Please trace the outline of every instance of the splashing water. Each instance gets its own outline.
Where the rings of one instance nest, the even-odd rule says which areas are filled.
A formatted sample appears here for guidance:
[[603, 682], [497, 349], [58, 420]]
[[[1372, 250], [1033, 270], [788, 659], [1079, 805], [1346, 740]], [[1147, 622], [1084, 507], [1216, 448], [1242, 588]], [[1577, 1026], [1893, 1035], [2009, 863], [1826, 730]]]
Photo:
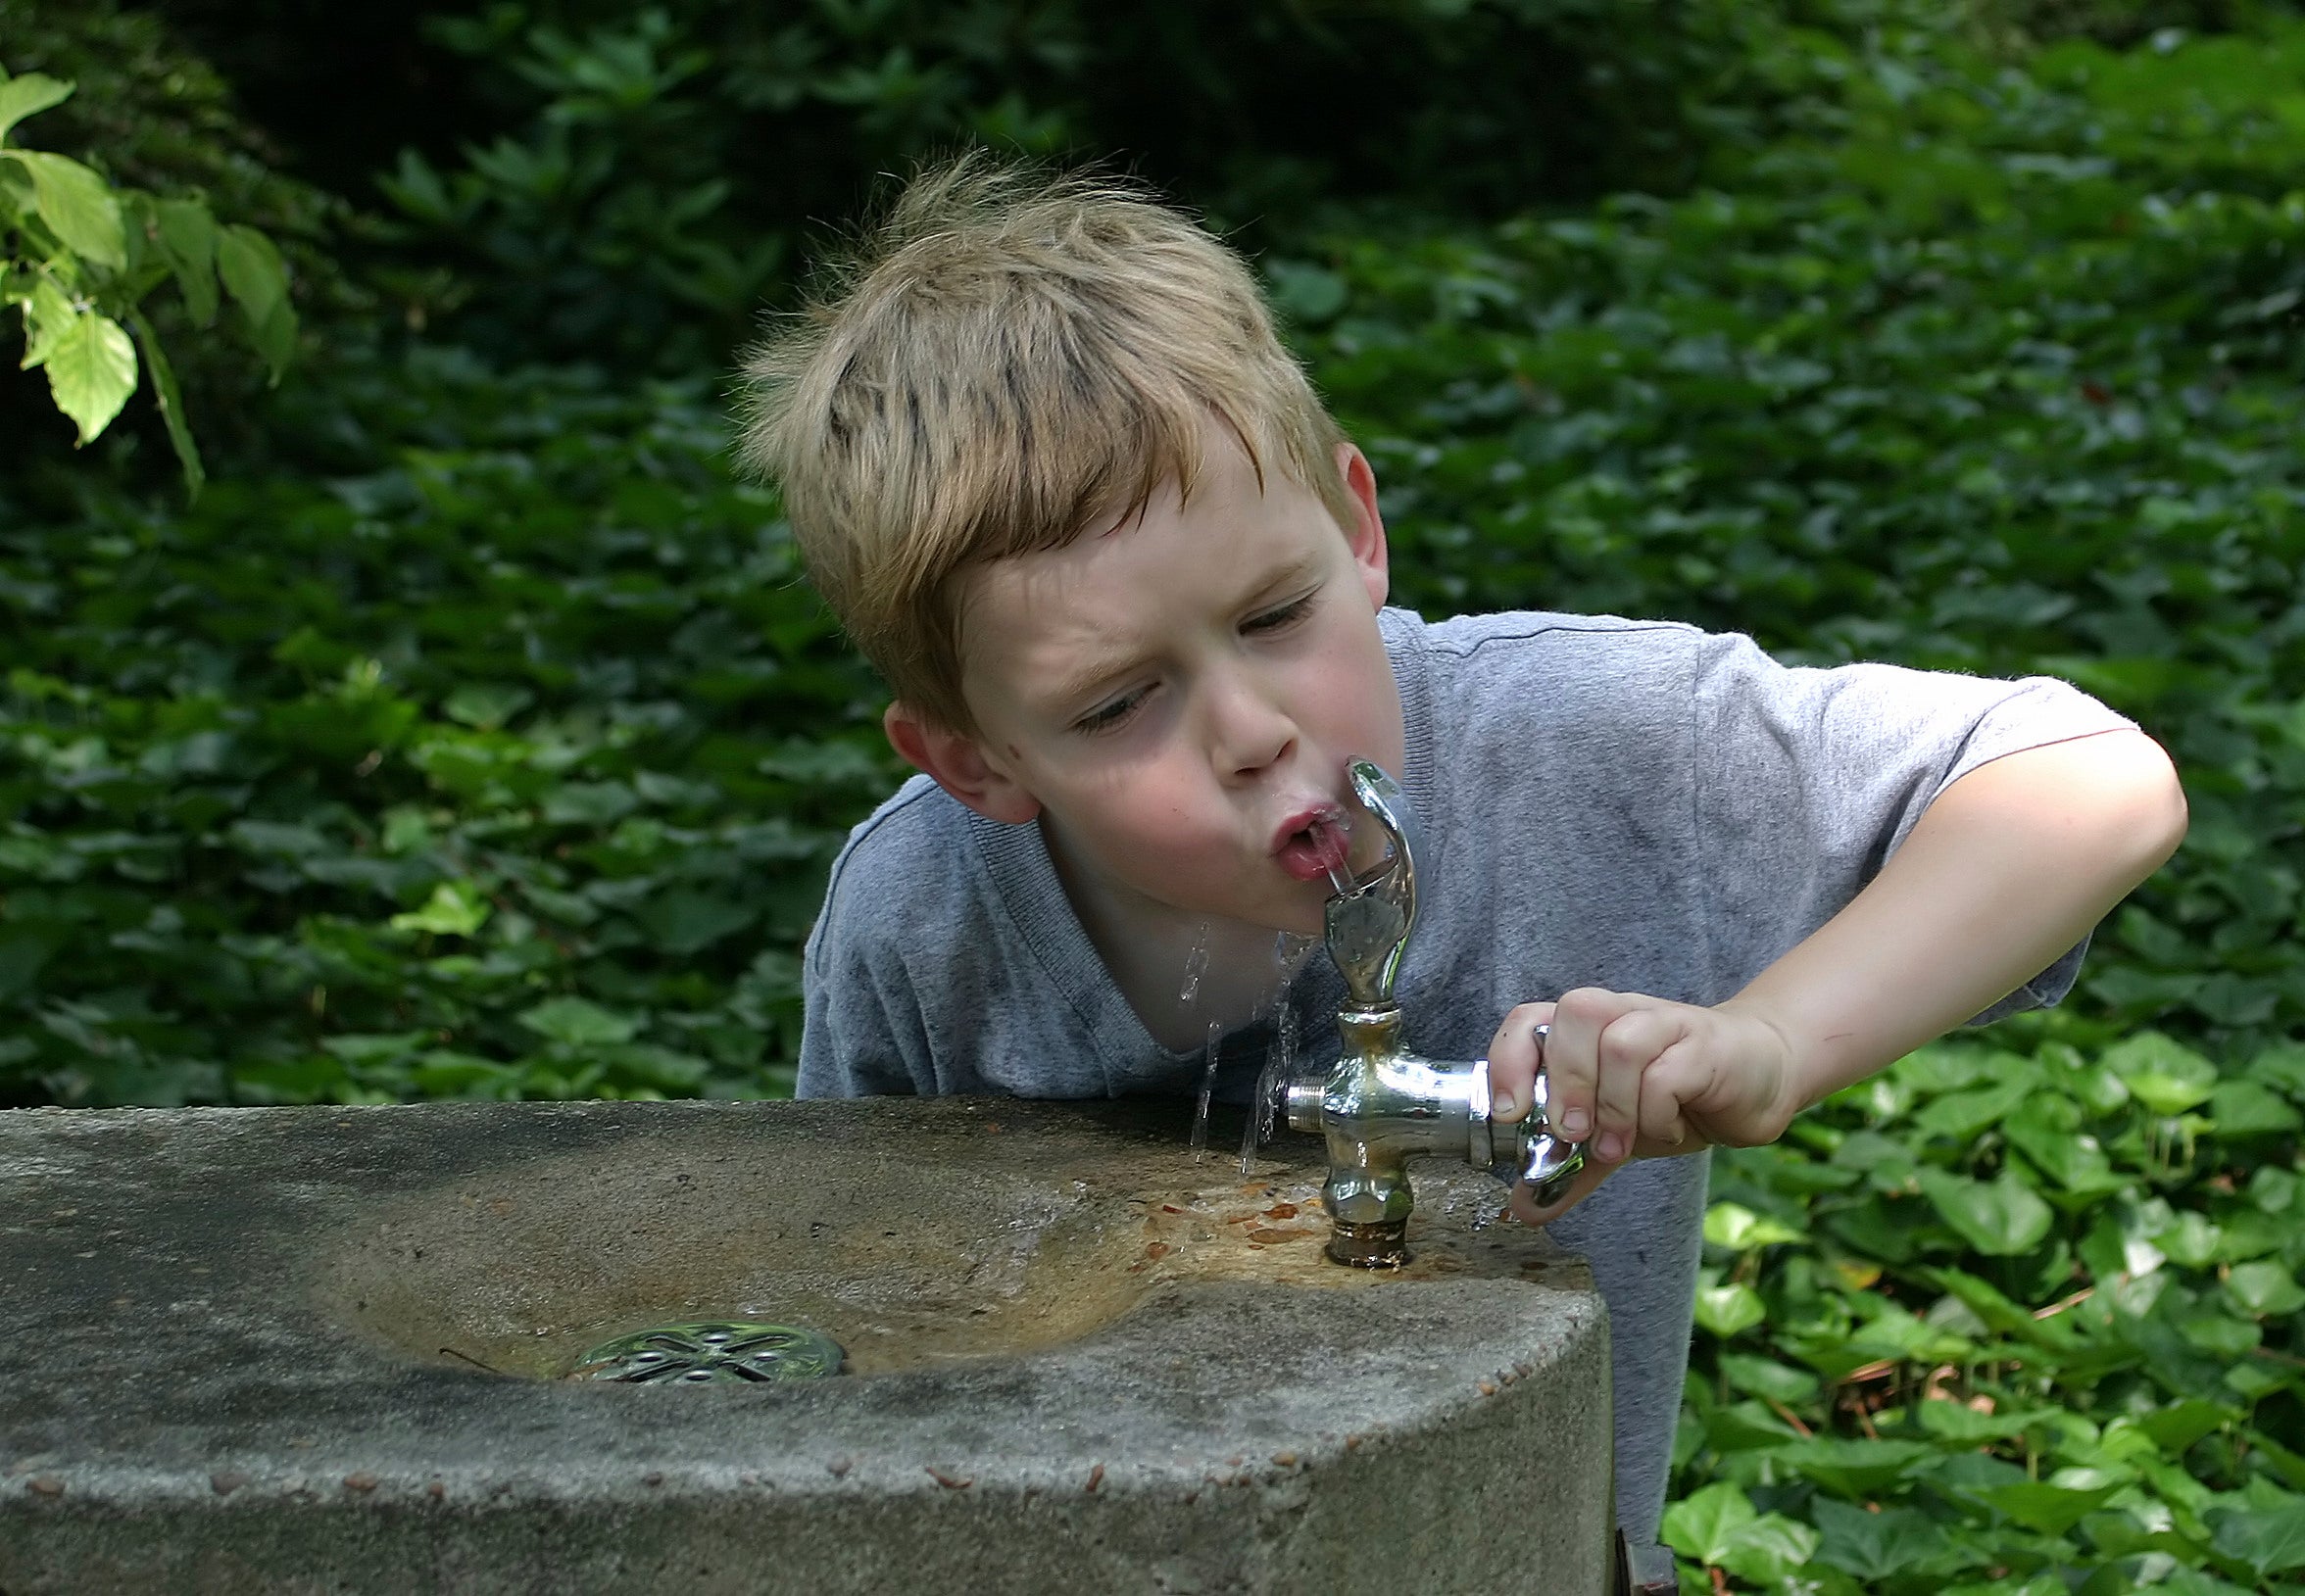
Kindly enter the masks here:
[[1199, 1093], [1190, 1145], [1197, 1161], [1205, 1155], [1211, 1098], [1219, 1062], [1219, 1044], [1222, 1029], [1221, 1022], [1212, 1019], [1207, 1023], [1204, 1066]]
[[1257, 1147], [1274, 1137], [1281, 1089], [1296, 1074], [1297, 1017], [1294, 1005], [1284, 999], [1276, 1015], [1274, 1036], [1258, 1078], [1244, 1134], [1239, 1170], [1244, 1180], [1253, 1177]]
[[1310, 830], [1314, 846], [1326, 869], [1331, 886], [1338, 895], [1352, 896], [1358, 890], [1347, 866], [1350, 827], [1349, 819], [1339, 818], [1314, 822]]
[[1204, 921], [1200, 924], [1187, 956], [1179, 1000], [1188, 1004], [1196, 1002], [1202, 978], [1208, 969], [1210, 960], [1209, 943], [1210, 922]]
[[1256, 1149], [1275, 1136], [1280, 1090], [1296, 1073], [1297, 1013], [1289, 998], [1289, 985], [1301, 958], [1316, 944], [1316, 940], [1282, 932], [1277, 934], [1273, 953], [1277, 982], [1270, 1000], [1275, 1008], [1273, 1035], [1251, 1097], [1241, 1149], [1240, 1172], [1243, 1179], [1253, 1177]]

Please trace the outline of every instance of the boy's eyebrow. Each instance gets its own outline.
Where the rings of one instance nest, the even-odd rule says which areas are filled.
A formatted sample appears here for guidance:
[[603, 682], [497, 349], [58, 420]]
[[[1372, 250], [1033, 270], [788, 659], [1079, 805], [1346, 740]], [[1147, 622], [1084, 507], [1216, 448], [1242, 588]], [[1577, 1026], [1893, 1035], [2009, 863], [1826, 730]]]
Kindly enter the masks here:
[[[1051, 691], [1051, 701], [1063, 705], [1089, 697], [1112, 679], [1127, 674], [1145, 661], [1145, 653], [1135, 651], [1103, 656], [1062, 677]], [[1250, 595], [1264, 595], [1315, 577], [1326, 563], [1316, 553], [1306, 552], [1263, 573], [1257, 581], [1242, 590]]]

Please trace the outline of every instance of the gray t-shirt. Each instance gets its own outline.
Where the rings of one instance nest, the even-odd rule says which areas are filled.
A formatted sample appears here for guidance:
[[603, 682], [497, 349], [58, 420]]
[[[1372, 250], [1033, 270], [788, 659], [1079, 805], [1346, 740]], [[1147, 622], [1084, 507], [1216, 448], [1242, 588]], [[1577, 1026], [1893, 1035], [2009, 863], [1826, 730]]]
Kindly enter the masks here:
[[[2043, 677], [2005, 682], [1865, 663], [1827, 670], [1779, 666], [1747, 639], [1671, 623], [1529, 612], [1456, 618], [1434, 626], [1397, 607], [1379, 616], [1405, 715], [1404, 787], [1424, 828], [1418, 921], [1398, 985], [1410, 1046], [1431, 1058], [1479, 1058], [1510, 1006], [1589, 985], [1705, 1005], [1725, 1000], [1831, 917], [1871, 879], [1937, 792], [1995, 756], [2132, 724], [2069, 685]], [[1068, 1099], [1197, 1088], [1201, 1055], [1173, 1053], [1152, 1040], [1111, 979], [1069, 906], [1036, 825], [990, 822], [916, 776], [851, 833], [806, 950], [801, 1096], [978, 1093]], [[1618, 1509], [1630, 1538], [1655, 1540], [1688, 1354], [1707, 1161], [1692, 1155], [1629, 1165], [1550, 1230], [1564, 1246], [1587, 1254], [1612, 1317]], [[1342, 980], [1316, 955], [1290, 987], [1306, 1067], [1334, 1059]], [[1221, 1042], [1220, 1095], [1245, 1101], [1271, 1036], [1270, 1016]], [[2071, 986], [2084, 950], [2079, 946], [1981, 1019], [2058, 1000]]]

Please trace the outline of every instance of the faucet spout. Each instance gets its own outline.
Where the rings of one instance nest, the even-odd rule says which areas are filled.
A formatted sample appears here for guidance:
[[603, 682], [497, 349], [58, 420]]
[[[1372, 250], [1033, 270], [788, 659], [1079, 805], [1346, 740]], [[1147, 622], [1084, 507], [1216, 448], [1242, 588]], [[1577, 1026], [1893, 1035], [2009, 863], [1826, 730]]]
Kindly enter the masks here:
[[1322, 1197], [1334, 1225], [1326, 1254], [1337, 1262], [1367, 1268], [1394, 1268], [1407, 1261], [1406, 1227], [1414, 1204], [1405, 1162], [1416, 1155], [1459, 1158], [1510, 1182], [1528, 1180], [1541, 1205], [1555, 1200], [1584, 1163], [1584, 1144], [1558, 1140], [1548, 1130], [1542, 1071], [1530, 1115], [1513, 1125], [1494, 1121], [1487, 1060], [1462, 1063], [1427, 1060], [1406, 1047], [1394, 989], [1415, 917], [1420, 832], [1405, 794], [1395, 779], [1372, 761], [1355, 758], [1347, 769], [1356, 797], [1383, 829], [1393, 854], [1380, 874], [1331, 898], [1326, 912], [1327, 949], [1347, 984], [1349, 998], [1336, 1017], [1343, 1047], [1329, 1075], [1282, 1084], [1280, 1106], [1291, 1129], [1324, 1136], [1329, 1162]]

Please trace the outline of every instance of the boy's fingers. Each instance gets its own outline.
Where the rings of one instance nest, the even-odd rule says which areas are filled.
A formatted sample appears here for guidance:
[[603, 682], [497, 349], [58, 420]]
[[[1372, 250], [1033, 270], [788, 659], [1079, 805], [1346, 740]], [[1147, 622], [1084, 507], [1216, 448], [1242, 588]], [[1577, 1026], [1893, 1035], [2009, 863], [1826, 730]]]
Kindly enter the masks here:
[[1644, 1148], [1653, 1147], [1665, 1152], [1693, 1151], [1704, 1143], [1685, 1114], [1685, 1106], [1698, 1099], [1709, 1084], [1710, 1074], [1685, 1040], [1663, 1050], [1644, 1072], [1639, 1114], [1639, 1133]]
[[1524, 1117], [1534, 1099], [1533, 1081], [1543, 1059], [1543, 1049], [1536, 1037], [1536, 1029], [1552, 1021], [1554, 1003], [1527, 1003], [1511, 1009], [1495, 1035], [1488, 1054], [1492, 1118], [1510, 1123]]
[[1599, 1073], [1599, 1043], [1601, 1032], [1633, 1003], [1627, 996], [1594, 988], [1581, 988], [1565, 993], [1557, 1002], [1545, 1048], [1545, 1066], [1547, 1080], [1548, 1113], [1556, 1133], [1572, 1140], [1587, 1140], [1594, 1131]]
[[1626, 1011], [1608, 1023], [1599, 1038], [1594, 1130], [1589, 1151], [1603, 1163], [1618, 1163], [1631, 1156], [1641, 1125], [1642, 1108], [1652, 1093], [1645, 1077], [1652, 1063], [1686, 1034], [1686, 1022], [1674, 1009], [1658, 1006], [1643, 1006]]

